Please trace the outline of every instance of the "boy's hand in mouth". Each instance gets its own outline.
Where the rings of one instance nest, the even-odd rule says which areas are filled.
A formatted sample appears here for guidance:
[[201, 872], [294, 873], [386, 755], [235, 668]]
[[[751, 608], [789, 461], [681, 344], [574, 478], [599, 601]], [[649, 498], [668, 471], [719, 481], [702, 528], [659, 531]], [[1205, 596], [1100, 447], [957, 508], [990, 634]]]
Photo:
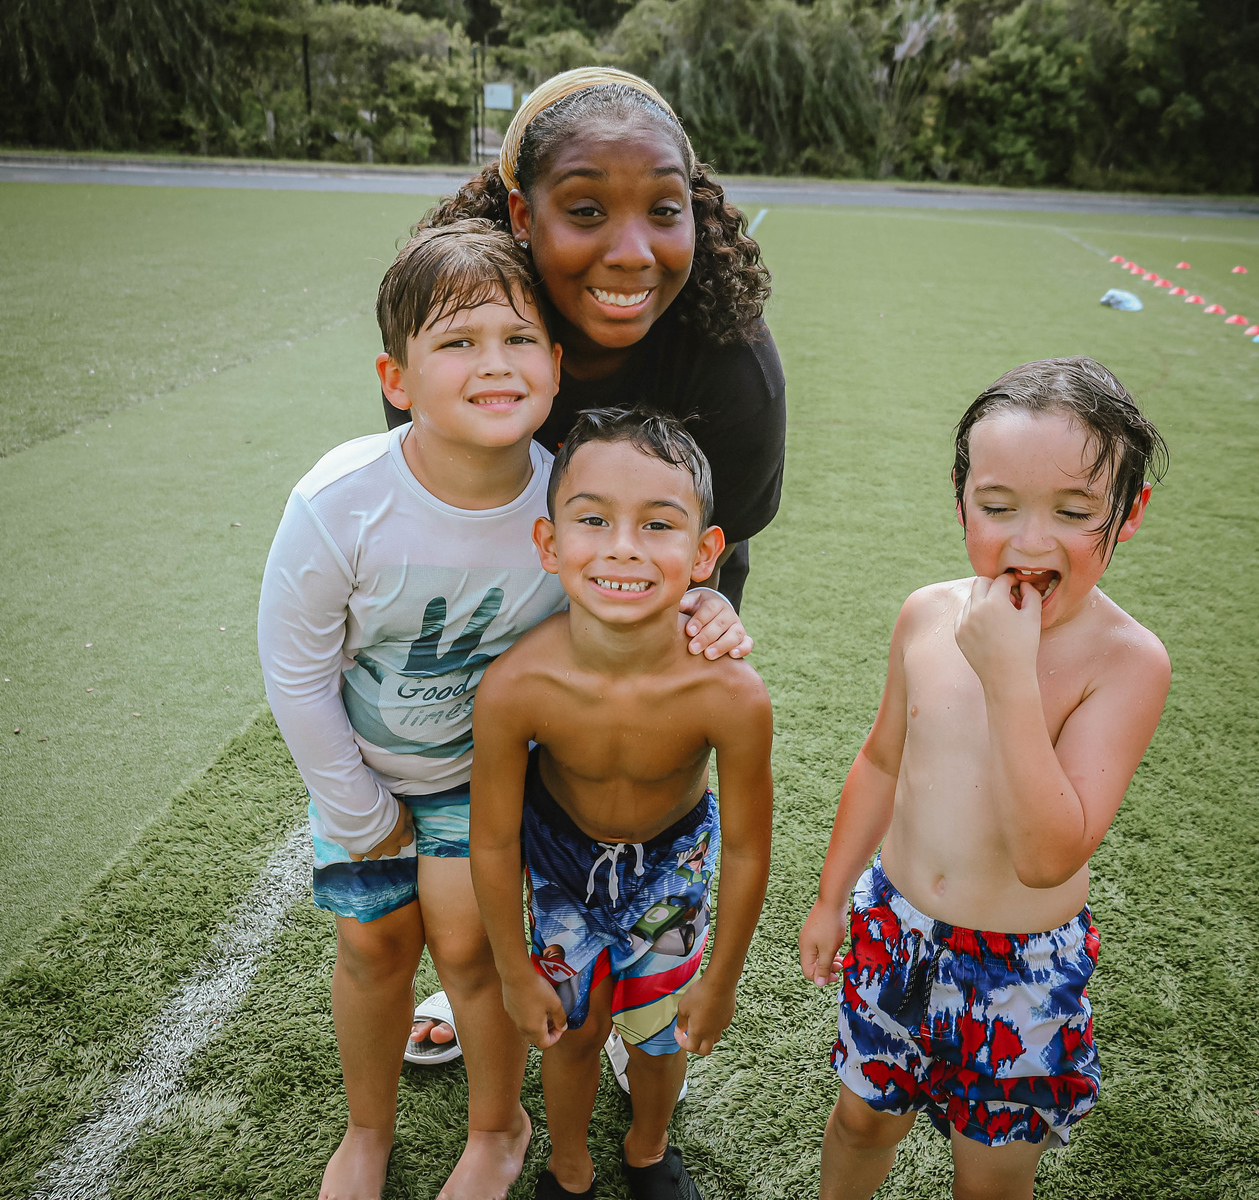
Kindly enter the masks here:
[[[970, 592], [959, 611], [955, 626], [955, 638], [958, 646], [985, 687], [1022, 676], [1035, 682], [1035, 669], [1040, 640], [1040, 616], [1042, 597], [1036, 578], [1020, 578], [1018, 569], [1010, 569], [993, 579], [979, 575], [971, 581]], [[1057, 580], [1057, 572], [1046, 571], [1046, 589]]]
[[1021, 609], [1023, 600], [1029, 587], [1039, 593], [1042, 605], [1056, 588], [1061, 578], [1060, 573], [1052, 569], [1038, 569], [1011, 567], [1003, 573], [1012, 577], [1013, 581], [1010, 592], [1011, 602], [1016, 609]]

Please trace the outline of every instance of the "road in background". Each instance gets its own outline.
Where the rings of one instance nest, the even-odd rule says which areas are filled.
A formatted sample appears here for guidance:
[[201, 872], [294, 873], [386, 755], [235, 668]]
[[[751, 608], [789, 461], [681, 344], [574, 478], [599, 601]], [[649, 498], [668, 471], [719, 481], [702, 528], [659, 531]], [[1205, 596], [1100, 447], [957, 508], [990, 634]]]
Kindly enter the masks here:
[[[429, 195], [454, 193], [470, 175], [453, 169], [364, 168], [334, 164], [317, 164], [179, 160], [101, 160], [87, 157], [0, 155], [0, 182], [82, 183]], [[732, 176], [725, 180], [726, 193], [735, 204], [771, 203], [830, 206], [1157, 215], [1259, 219], [1259, 199], [1166, 196], [934, 185], [876, 183]]]

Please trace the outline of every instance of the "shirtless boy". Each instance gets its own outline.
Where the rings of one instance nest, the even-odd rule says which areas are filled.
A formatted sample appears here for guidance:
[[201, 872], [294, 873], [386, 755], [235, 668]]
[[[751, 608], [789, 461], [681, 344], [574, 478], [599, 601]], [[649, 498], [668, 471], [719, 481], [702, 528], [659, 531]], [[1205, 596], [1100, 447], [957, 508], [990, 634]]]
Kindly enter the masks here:
[[920, 1109], [952, 1140], [955, 1197], [1030, 1197], [1039, 1154], [1060, 1143], [1097, 1100], [1099, 1073], [1086, 986], [1098, 956], [1098, 937], [1088, 910], [1089, 859], [1106, 833], [1157, 725], [1170, 684], [1170, 663], [1161, 643], [1096, 587], [1115, 546], [1137, 533], [1150, 497], [1147, 473], [1165, 461], [1166, 445], [1119, 382], [1100, 363], [1077, 357], [1026, 364], [1004, 375], [973, 403], [958, 425], [954, 477], [957, 507], [975, 577], [923, 587], [906, 601], [892, 635], [887, 682], [875, 723], [845, 781], [816, 900], [799, 937], [802, 971], [821, 987], [838, 978], [850, 893], [852, 946], [843, 961], [839, 1032], [831, 1057], [842, 1086], [822, 1143], [823, 1200], [873, 1196]]
[[[542, 1079], [553, 1154], [535, 1192], [543, 1200], [596, 1194], [586, 1135], [598, 1087], [601, 1049], [614, 1024], [627, 1046], [633, 1121], [624, 1142], [624, 1165], [631, 1195], [642, 1200], [698, 1200], [699, 1195], [666, 1131], [685, 1077], [687, 1051], [708, 1055], [734, 1015], [736, 986], [763, 901], [770, 859], [772, 712], [762, 681], [744, 662], [693, 660], [676, 609], [690, 579], [707, 578], [725, 545], [721, 530], [708, 524], [712, 491], [706, 460], [681, 425], [669, 418], [611, 409], [584, 413], [556, 459], [548, 498], [550, 517], [537, 520], [534, 535], [543, 567], [559, 575], [570, 609], [538, 625], [486, 672], [475, 707], [471, 846], [473, 882], [501, 977], [506, 1009], [524, 1035], [542, 1050]], [[720, 919], [709, 968], [697, 978], [708, 934], [710, 881], [724, 840]], [[529, 890], [531, 945], [522, 937], [520, 875], [522, 842]], [[717, 749], [721, 806], [708, 788], [710, 751]]]

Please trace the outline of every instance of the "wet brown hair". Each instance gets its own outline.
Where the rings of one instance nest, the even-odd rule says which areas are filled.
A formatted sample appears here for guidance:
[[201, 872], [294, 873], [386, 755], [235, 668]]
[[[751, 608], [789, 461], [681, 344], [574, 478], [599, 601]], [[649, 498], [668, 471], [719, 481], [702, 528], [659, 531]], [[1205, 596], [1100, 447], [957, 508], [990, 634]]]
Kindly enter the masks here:
[[700, 508], [700, 530], [710, 526], [713, 510], [711, 469], [706, 457], [682, 422], [675, 417], [643, 408], [604, 408], [582, 410], [555, 458], [548, 485], [547, 500], [549, 516], [554, 520], [556, 500], [560, 484], [577, 450], [587, 444], [629, 441], [644, 454], [689, 472]]
[[[596, 121], [621, 123], [646, 120], [655, 126], [679, 151], [690, 178], [691, 204], [695, 226], [695, 248], [690, 277], [670, 309], [678, 321], [704, 338], [722, 344], [745, 342], [754, 336], [770, 292], [770, 274], [761, 261], [759, 245], [746, 235], [747, 217], [725, 200], [723, 187], [713, 178], [710, 167], [696, 161], [689, 139], [676, 117], [636, 88], [618, 84], [593, 86], [564, 97], [537, 114], [525, 129], [515, 169], [522, 193], [530, 201], [560, 146]], [[423, 224], [438, 227], [471, 217], [488, 219], [498, 228], [510, 232], [508, 193], [494, 161], [425, 217]]]
[[407, 341], [436, 322], [459, 311], [504, 299], [524, 318], [518, 304], [533, 303], [537, 286], [532, 265], [509, 236], [487, 220], [470, 219], [453, 222], [440, 228], [417, 229], [386, 272], [377, 294], [376, 313], [385, 352], [400, 366], [407, 366]]
[[970, 468], [970, 434], [977, 423], [999, 411], [1019, 410], [1034, 413], [1059, 413], [1078, 425], [1087, 435], [1087, 452], [1093, 456], [1086, 475], [1090, 486], [1107, 477], [1109, 505], [1096, 532], [1099, 553], [1107, 553], [1148, 479], [1158, 483], [1168, 467], [1169, 455], [1167, 444], [1127, 390], [1109, 370], [1090, 357], [1078, 356], [1037, 361], [1018, 366], [995, 381], [970, 405], [955, 429], [954, 492], [965, 522], [965, 486]]

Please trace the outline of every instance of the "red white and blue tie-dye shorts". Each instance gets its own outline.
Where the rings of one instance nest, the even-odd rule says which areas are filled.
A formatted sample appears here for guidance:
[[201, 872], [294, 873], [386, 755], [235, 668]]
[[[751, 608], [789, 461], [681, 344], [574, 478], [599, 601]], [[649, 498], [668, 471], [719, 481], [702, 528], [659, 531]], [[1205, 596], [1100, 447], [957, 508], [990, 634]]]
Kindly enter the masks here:
[[1067, 1143], [1071, 1126], [1091, 1110], [1098, 1096], [1100, 1075], [1086, 986], [1096, 965], [1100, 940], [1087, 907], [1073, 920], [1047, 933], [1009, 935], [954, 927], [923, 914], [893, 887], [877, 859], [860, 880], [853, 895], [850, 948], [844, 960], [838, 1036], [830, 1059], [843, 1084], [875, 1110], [899, 1115], [924, 1110], [943, 1135], [952, 1129], [982, 1144], [999, 1145], [1018, 1140], [1055, 1146]]

